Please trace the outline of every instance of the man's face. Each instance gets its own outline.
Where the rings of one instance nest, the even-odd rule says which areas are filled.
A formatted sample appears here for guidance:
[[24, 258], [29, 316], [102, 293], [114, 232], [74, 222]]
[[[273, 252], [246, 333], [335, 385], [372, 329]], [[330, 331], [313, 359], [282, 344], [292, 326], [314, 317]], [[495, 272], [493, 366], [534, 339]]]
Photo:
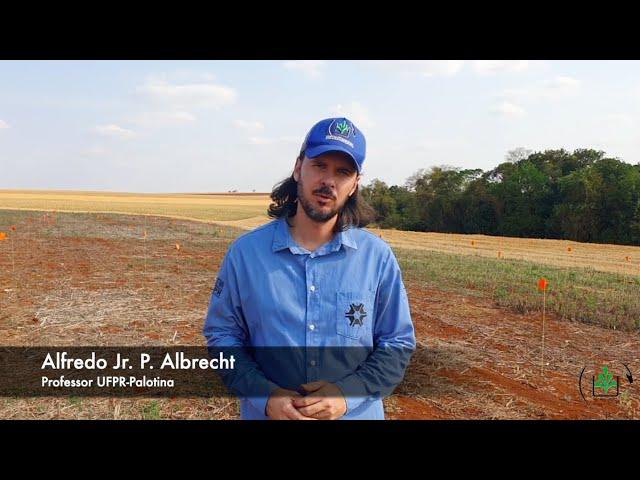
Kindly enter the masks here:
[[355, 193], [360, 179], [353, 161], [349, 156], [340, 152], [328, 152], [314, 158], [309, 158], [305, 156], [302, 162], [297, 161], [294, 172], [294, 178], [298, 183], [298, 200], [308, 217], [317, 222], [326, 222], [340, 212], [351, 195]]

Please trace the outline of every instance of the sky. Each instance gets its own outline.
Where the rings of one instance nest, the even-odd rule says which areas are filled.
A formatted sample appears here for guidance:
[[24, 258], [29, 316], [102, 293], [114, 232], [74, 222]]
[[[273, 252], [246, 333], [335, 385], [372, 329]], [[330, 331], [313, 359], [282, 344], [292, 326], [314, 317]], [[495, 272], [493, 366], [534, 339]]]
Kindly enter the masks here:
[[378, 178], [390, 185], [402, 185], [417, 170], [441, 165], [488, 170], [503, 162], [508, 151], [521, 147], [532, 150], [594, 148], [633, 164], [640, 162], [640, 61], [441, 60], [397, 61], [244, 60], [240, 61], [0, 61], [0, 188], [63, 189], [138, 192], [269, 192], [277, 182], [290, 175], [304, 137], [313, 124], [327, 117], [346, 116], [360, 129], [368, 142], [362, 184]]

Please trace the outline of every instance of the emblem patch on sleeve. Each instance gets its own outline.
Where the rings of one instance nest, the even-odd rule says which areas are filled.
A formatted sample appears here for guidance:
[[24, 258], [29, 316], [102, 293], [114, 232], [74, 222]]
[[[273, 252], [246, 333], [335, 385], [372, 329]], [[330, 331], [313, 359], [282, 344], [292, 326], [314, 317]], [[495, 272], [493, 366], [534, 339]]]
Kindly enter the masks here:
[[222, 279], [218, 278], [217, 277], [215, 284], [213, 291], [213, 292], [216, 296], [220, 297], [221, 294], [224, 286], [224, 282]]

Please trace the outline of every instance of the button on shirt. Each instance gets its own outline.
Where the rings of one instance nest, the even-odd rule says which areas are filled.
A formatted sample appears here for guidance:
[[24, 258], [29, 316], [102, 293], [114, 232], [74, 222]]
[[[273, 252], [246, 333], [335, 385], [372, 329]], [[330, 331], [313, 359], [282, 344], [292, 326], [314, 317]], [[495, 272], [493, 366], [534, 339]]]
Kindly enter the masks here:
[[266, 405], [270, 394], [279, 387], [300, 391], [300, 384], [320, 380], [336, 383], [345, 396], [348, 407], [344, 419], [384, 419], [382, 398], [391, 393], [402, 379], [411, 354], [415, 348], [415, 337], [407, 295], [396, 258], [388, 244], [373, 234], [357, 227], [334, 234], [333, 239], [312, 252], [298, 245], [291, 235], [285, 218], [280, 218], [243, 235], [232, 243], [223, 260], [212, 294], [203, 331], [209, 347], [245, 351], [245, 347], [258, 347], [237, 361], [235, 370], [221, 373], [226, 386], [241, 397], [241, 417], [247, 419], [266, 419]]

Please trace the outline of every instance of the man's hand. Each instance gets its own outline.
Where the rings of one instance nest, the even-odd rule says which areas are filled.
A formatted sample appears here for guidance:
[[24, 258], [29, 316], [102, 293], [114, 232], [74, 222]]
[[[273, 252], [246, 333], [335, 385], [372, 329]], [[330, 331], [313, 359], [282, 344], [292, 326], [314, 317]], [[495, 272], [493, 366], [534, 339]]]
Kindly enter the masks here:
[[310, 393], [305, 397], [300, 396], [293, 398], [293, 405], [300, 414], [316, 419], [323, 419], [334, 420], [340, 418], [346, 413], [347, 407], [346, 400], [343, 395], [341, 390], [335, 384], [324, 381], [318, 381], [301, 385], [303, 389]]
[[299, 412], [294, 406], [293, 401], [302, 395], [294, 391], [278, 388], [273, 392], [269, 398], [266, 409], [266, 412], [269, 417], [275, 420], [315, 420], [315, 418], [310, 418]]

